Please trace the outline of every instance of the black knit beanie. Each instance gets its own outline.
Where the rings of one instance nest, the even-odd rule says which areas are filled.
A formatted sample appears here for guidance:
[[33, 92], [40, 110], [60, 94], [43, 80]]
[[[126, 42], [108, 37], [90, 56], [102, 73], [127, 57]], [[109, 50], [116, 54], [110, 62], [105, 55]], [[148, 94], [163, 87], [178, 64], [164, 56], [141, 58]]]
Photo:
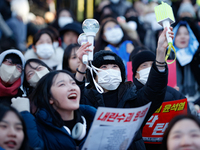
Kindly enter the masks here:
[[[94, 56], [92, 63], [92, 65], [98, 68], [99, 68], [103, 65], [110, 64], [114, 64], [118, 65], [118, 68], [119, 66], [121, 72], [122, 82], [124, 82], [126, 78], [126, 75], [125, 68], [124, 64], [122, 60], [118, 55], [111, 51], [104, 50], [100, 50], [100, 51], [95, 53]], [[87, 73], [87, 79], [89, 80], [90, 84], [94, 85], [93, 84], [93, 83], [90, 72], [88, 70]], [[95, 79], [96, 76], [96, 75], [97, 74], [93, 73]]]
[[142, 51], [138, 53], [133, 57], [132, 58], [131, 62], [132, 60], [132, 67], [133, 75], [137, 74], [136, 73], [136, 71], [141, 64], [147, 61], [154, 61], [156, 57], [154, 53], [150, 51], [146, 50]]

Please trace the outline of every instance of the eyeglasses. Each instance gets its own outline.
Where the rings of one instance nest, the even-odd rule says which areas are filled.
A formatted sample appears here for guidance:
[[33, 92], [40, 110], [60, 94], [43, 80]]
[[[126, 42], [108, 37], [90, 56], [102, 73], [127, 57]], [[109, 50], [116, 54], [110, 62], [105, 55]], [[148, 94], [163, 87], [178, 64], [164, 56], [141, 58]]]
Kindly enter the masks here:
[[120, 28], [120, 26], [116, 24], [114, 27], [110, 27], [106, 28], [106, 31], [116, 28]]
[[23, 70], [22, 65], [18, 64], [14, 64], [11, 59], [5, 59], [4, 64], [11, 66], [16, 66], [16, 68], [20, 71], [22, 71]]

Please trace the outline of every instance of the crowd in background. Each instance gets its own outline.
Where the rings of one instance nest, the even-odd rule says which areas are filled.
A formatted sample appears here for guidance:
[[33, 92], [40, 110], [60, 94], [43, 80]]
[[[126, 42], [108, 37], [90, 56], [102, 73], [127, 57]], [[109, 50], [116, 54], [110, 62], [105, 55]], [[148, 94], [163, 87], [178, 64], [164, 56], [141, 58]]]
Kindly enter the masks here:
[[[96, 110], [100, 106], [118, 108], [135, 108], [153, 102], [143, 123], [130, 146], [129, 149], [161, 149], [155, 144], [144, 144], [142, 140], [142, 130], [147, 121], [162, 103], [187, 98], [187, 108], [188, 114], [175, 117], [171, 122], [163, 137], [162, 149], [173, 150], [177, 149], [184, 135], [188, 139], [186, 144], [199, 150], [200, 128], [200, 58], [200, 3], [194, 0], [164, 1], [171, 6], [175, 17], [175, 22], [170, 31], [166, 31], [162, 26], [157, 23], [154, 8], [159, 5], [161, 1], [138, 0], [132, 3], [125, 0], [102, 0], [94, 10], [94, 18], [99, 22], [100, 28], [94, 39], [94, 59], [92, 63], [98, 70], [92, 74], [82, 62], [82, 56], [90, 51], [88, 47], [92, 44], [78, 45], [78, 36], [83, 33], [82, 22], [78, 21], [72, 10], [63, 7], [57, 10], [53, 0], [42, 1], [38, 0], [0, 0], [0, 132], [4, 132], [0, 137], [0, 147], [6, 150], [13, 147], [17, 150], [40, 149], [74, 149], [82, 147], [91, 126]], [[165, 32], [170, 32], [176, 52], [170, 52], [169, 59], [175, 59], [177, 85], [173, 87], [167, 86], [167, 66], [162, 57], [167, 48], [165, 36]], [[127, 62], [132, 61], [133, 82], [127, 82], [128, 69]], [[83, 130], [78, 136], [74, 129], [76, 125]], [[10, 135], [9, 127], [16, 131], [16, 135]], [[99, 93], [97, 83], [104, 90], [103, 94]], [[5, 138], [7, 133], [9, 137], [16, 136], [17, 140], [10, 138]], [[68, 102], [62, 101], [67, 95]]]

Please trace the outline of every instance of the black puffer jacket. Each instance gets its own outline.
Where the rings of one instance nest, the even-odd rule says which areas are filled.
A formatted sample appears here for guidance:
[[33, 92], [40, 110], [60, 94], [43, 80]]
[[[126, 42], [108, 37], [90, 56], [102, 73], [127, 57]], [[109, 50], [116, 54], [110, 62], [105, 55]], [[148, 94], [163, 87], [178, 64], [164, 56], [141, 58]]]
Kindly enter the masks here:
[[[121, 84], [116, 91], [118, 96], [118, 103], [117, 108], [133, 108], [142, 106], [150, 102], [152, 102], [151, 106], [148, 112], [140, 129], [129, 148], [131, 150], [144, 150], [146, 149], [144, 143], [142, 139], [142, 131], [143, 127], [151, 116], [156, 110], [158, 108], [159, 108], [163, 101], [165, 96], [167, 85], [167, 83], [168, 71], [166, 67], [165, 72], [159, 72], [154, 62], [152, 68], [150, 72], [149, 79], [147, 83], [144, 87], [139, 90], [136, 90], [136, 86], [131, 83], [132, 82], [121, 83]], [[97, 108], [97, 107], [102, 106], [106, 107], [104, 102], [103, 95], [99, 93], [93, 88], [92, 89], [84, 88], [84, 84], [83, 83], [80, 87], [84, 93], [83, 95], [82, 93], [81, 103], [84, 104], [93, 106]]]

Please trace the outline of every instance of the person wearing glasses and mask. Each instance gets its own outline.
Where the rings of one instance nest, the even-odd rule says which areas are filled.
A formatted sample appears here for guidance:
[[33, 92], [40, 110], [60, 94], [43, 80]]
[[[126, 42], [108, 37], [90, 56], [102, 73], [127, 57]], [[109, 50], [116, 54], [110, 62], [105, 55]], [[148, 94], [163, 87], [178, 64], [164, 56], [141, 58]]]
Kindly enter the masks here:
[[10, 105], [11, 103], [11, 98], [21, 96], [24, 94], [20, 88], [21, 84], [22, 85], [24, 77], [24, 70], [23, 70], [25, 63], [25, 59], [23, 55], [19, 50], [12, 49], [4, 51], [0, 55], [0, 103], [7, 105]]

